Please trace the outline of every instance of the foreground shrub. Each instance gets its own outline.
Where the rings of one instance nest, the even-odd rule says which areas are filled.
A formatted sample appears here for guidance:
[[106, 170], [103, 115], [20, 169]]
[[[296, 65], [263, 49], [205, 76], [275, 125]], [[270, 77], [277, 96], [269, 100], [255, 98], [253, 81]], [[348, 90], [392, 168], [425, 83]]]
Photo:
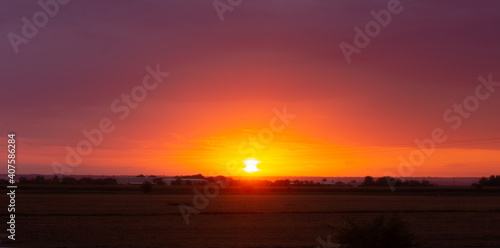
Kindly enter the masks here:
[[394, 215], [389, 218], [382, 216], [377, 217], [370, 222], [360, 223], [356, 223], [348, 219], [348, 225], [340, 228], [337, 239], [342, 245], [342, 247], [353, 248], [405, 248], [416, 247], [415, 239], [413, 233], [410, 231], [408, 223], [403, 221], [398, 215]]

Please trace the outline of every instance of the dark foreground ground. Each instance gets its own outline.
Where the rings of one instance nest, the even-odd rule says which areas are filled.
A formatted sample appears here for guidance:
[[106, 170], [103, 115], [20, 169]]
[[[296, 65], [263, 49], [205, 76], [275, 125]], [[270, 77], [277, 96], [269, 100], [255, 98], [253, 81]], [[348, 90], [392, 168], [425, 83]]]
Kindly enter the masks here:
[[317, 237], [326, 240], [329, 234], [335, 241], [336, 227], [343, 225], [346, 218], [362, 221], [384, 214], [397, 213], [408, 222], [423, 247], [500, 247], [500, 196], [495, 193], [482, 194], [466, 193], [444, 193], [432, 192], [420, 195], [355, 192], [306, 193], [238, 194], [222, 194], [210, 200], [208, 206], [190, 217], [190, 225], [186, 224], [178, 208], [179, 204], [192, 205], [194, 194], [145, 194], [138, 191], [112, 191], [102, 194], [76, 190], [72, 188], [74, 194], [50, 191], [20, 190], [17, 196], [16, 208], [17, 212], [16, 242], [7, 244], [4, 237], [0, 246], [25, 247], [219, 247], [318, 247]]

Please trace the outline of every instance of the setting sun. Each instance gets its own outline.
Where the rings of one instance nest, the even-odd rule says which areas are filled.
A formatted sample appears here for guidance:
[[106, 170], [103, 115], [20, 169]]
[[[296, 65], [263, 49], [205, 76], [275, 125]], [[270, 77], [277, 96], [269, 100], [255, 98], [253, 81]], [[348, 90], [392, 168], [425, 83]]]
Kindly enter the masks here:
[[243, 170], [249, 173], [257, 172], [261, 170], [259, 169], [258, 169], [256, 165], [260, 163], [261, 161], [258, 160], [253, 158], [250, 158], [243, 161], [243, 162], [246, 166]]

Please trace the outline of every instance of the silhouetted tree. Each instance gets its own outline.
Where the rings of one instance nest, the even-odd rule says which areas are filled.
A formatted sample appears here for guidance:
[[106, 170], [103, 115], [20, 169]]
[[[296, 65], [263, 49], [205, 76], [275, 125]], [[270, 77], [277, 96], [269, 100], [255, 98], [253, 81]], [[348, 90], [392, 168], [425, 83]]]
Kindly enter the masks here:
[[201, 174], [197, 174], [195, 175], [181, 176], [181, 178], [185, 178], [196, 179], [205, 179], [203, 175]]
[[379, 178], [375, 181], [374, 186], [388, 186], [388, 183], [386, 177], [381, 177]]
[[52, 179], [51, 184], [59, 184], [61, 182], [60, 178], [56, 175], [54, 175], [54, 177]]
[[479, 180], [479, 185], [484, 186], [500, 186], [500, 175], [495, 175], [497, 176], [491, 175], [489, 178], [483, 177]]
[[368, 176], [366, 176], [363, 183], [360, 185], [365, 186], [375, 186], [375, 182], [373, 178], [374, 177]]
[[479, 180], [479, 184], [483, 186], [485, 186], [488, 182], [488, 178], [484, 177], [483, 177]]
[[288, 179], [284, 179], [286, 180], [277, 180], [272, 183], [271, 186], [289, 186], [290, 184], [290, 180]]

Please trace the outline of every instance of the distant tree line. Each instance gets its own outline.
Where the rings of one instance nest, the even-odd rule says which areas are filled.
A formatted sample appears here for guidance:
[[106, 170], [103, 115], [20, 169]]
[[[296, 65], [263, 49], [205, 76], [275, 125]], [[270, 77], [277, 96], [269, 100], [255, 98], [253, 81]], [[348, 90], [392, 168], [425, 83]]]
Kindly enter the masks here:
[[374, 178], [370, 176], [366, 176], [361, 186], [370, 187], [384, 186], [388, 186], [392, 185], [396, 187], [426, 187], [435, 186], [432, 184], [427, 180], [418, 181], [416, 180], [408, 180], [402, 181], [402, 180], [398, 178], [386, 177], [381, 177], [375, 180]]
[[[219, 176], [206, 178], [199, 174], [191, 177], [176, 177], [178, 182], [174, 181], [171, 185], [182, 185], [181, 178], [190, 178], [207, 179], [208, 183], [223, 182], [230, 186], [292, 186], [326, 186], [319, 182], [315, 182], [311, 180], [297, 180], [281, 179], [273, 181], [265, 180], [244, 180], [238, 179], [236, 180], [229, 177]], [[369, 187], [388, 186], [390, 182], [392, 186], [399, 187], [426, 187], [435, 186], [427, 180], [417, 181], [419, 180], [408, 180], [402, 181], [401, 179], [389, 177], [381, 177], [376, 179], [368, 175], [359, 186]], [[346, 183], [338, 181], [327, 186], [347, 187], [351, 187], [352, 183], [356, 183], [356, 181], [352, 181], [351, 183]], [[323, 182], [327, 181], [325, 178]]]
[[500, 186], [500, 175], [491, 175], [489, 178], [483, 177], [480, 179], [478, 183], [473, 183], [472, 186], [479, 188], [483, 187], [484, 186]]
[[[297, 180], [281, 179], [273, 181], [265, 180], [243, 180], [239, 179], [235, 180], [230, 177], [219, 176], [213, 177], [205, 177], [200, 174], [195, 175], [181, 176], [174, 177], [176, 180], [171, 183], [171, 185], [191, 185], [190, 181], [183, 182], [182, 179], [206, 179], [210, 183], [223, 183], [230, 186], [292, 186], [326, 186], [318, 182], [314, 182], [311, 180]], [[51, 178], [46, 178], [43, 176], [39, 176], [29, 179], [25, 177], [21, 177], [18, 182], [21, 184], [32, 184], [36, 185], [47, 184], [84, 185], [112, 185], [117, 184], [116, 179], [111, 178], [97, 179], [93, 179], [89, 177], [85, 177], [78, 179], [66, 176], [64, 177], [58, 177], [57, 175]], [[398, 178], [386, 177], [374, 178], [370, 176], [366, 176], [363, 182], [358, 186], [369, 187], [378, 187], [389, 186], [389, 184], [396, 187], [425, 187], [434, 186], [429, 181], [425, 180], [420, 181], [416, 180], [407, 180], [403, 181]], [[500, 186], [500, 175], [495, 176], [490, 176], [490, 178], [482, 177], [478, 184], [473, 184], [473, 186], [481, 187], [484, 186]], [[357, 183], [354, 181], [348, 184], [339, 181], [328, 185], [330, 186], [345, 187], [352, 186], [351, 183]], [[154, 184], [165, 185], [165, 184], [160, 177], [154, 180]], [[0, 184], [8, 184], [7, 180], [0, 180]], [[136, 177], [146, 177], [142, 174]], [[155, 176], [147, 176], [150, 177], [157, 177]], [[323, 182], [327, 181], [325, 178]]]
[[176, 176], [176, 178], [194, 179], [207, 179], [201, 174], [197, 174], [195, 175], [180, 176]]
[[[61, 177], [55, 176], [51, 178], [46, 178], [43, 176], [36, 176], [35, 178], [29, 179], [25, 177], [19, 177], [19, 184], [45, 185], [63, 184], [64, 185], [112, 185], [117, 184], [116, 179], [111, 178], [97, 179], [93, 179], [89, 177], [85, 177], [78, 179], [71, 177]], [[3, 179], [0, 183], [8, 183], [2, 181], [7, 181]]]

